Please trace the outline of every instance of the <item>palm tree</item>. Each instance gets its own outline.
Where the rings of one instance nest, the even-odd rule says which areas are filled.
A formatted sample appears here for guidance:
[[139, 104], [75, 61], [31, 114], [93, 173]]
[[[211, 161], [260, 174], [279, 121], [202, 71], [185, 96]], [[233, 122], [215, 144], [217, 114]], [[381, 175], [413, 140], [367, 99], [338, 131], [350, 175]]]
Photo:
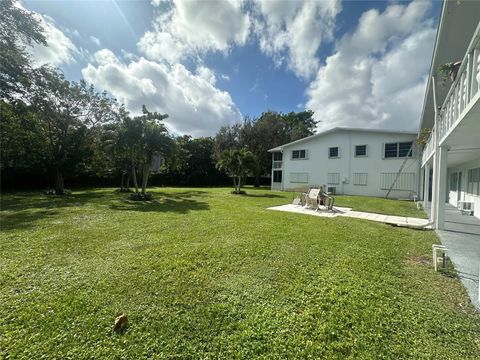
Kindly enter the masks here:
[[249, 174], [250, 176], [255, 167], [255, 161], [253, 155], [250, 151], [245, 148], [240, 149], [235, 149], [227, 150], [222, 153], [218, 162], [217, 163], [217, 168], [226, 172], [228, 176], [232, 177], [234, 184], [234, 194], [240, 194], [242, 193], [241, 189], [242, 183]]

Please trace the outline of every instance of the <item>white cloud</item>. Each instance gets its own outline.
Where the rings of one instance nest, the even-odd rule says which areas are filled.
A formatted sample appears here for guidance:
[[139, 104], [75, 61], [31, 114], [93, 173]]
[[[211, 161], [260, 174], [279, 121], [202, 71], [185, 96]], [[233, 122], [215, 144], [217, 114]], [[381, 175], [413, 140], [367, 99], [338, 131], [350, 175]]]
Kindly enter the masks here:
[[124, 64], [109, 50], [104, 49], [94, 54], [97, 64], [90, 64], [82, 70], [83, 77], [98, 88], [106, 90], [113, 94], [119, 101], [124, 103], [130, 111], [136, 113], [140, 111], [142, 104], [146, 105], [149, 110], [167, 113], [170, 117], [165, 121], [173, 131], [180, 133], [188, 133], [194, 136], [212, 135], [224, 124], [237, 122], [241, 119], [241, 115], [228, 93], [215, 87], [215, 75], [211, 70], [203, 66], [198, 67], [195, 74], [191, 72], [181, 64], [169, 65], [148, 60], [144, 58]]
[[316, 120], [321, 120], [320, 128], [329, 128], [335, 126], [346, 126], [390, 128], [415, 130], [418, 123], [436, 30], [431, 20], [426, 18], [430, 4], [425, 2], [413, 2], [407, 5], [389, 5], [382, 14], [375, 10], [369, 10], [362, 15], [354, 32], [346, 35], [337, 43], [335, 52], [326, 59], [326, 64], [319, 68], [316, 78], [310, 85], [307, 91], [308, 100], [306, 107], [315, 111]]
[[[227, 53], [232, 44], [244, 45], [250, 32], [250, 17], [243, 9], [243, 2], [235, 0], [211, 1], [194, 0], [190, 1], [172, 0], [170, 4], [170, 9], [157, 16], [154, 25], [155, 29], [144, 34], [138, 43], [138, 47], [149, 59], [157, 61], [163, 59], [173, 64], [179, 62], [187, 56], [194, 56], [210, 51], [216, 51]], [[161, 3], [154, 1], [154, 6]]]
[[100, 39], [92, 35], [88, 38], [90, 38], [91, 42], [98, 46], [101, 46], [101, 42]]
[[226, 81], [230, 81], [230, 76], [226, 74], [221, 74], [221, 78]]
[[256, 16], [255, 22], [255, 32], [259, 40], [261, 50], [273, 58], [277, 66], [285, 63], [296, 75], [307, 78], [315, 74], [319, 66], [319, 61], [316, 55], [323, 42], [332, 40], [336, 16], [341, 10], [340, 0], [310, 1], [266, 1], [256, 0], [255, 12]]
[[44, 27], [45, 31], [44, 33], [47, 41], [47, 46], [37, 45], [31, 48], [30, 52], [32, 56], [33, 63], [38, 66], [45, 64], [50, 64], [56, 66], [63, 64], [67, 64], [75, 62], [75, 55], [80, 53], [79, 49], [74, 44], [69, 37], [66, 36], [61, 30], [57, 28], [53, 19], [45, 15], [36, 14]]

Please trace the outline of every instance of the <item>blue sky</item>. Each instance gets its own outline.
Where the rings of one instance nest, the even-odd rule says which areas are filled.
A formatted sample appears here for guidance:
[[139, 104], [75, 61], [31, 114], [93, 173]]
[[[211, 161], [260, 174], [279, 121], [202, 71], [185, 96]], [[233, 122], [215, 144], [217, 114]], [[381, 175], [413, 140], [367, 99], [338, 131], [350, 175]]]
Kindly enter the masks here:
[[41, 15], [48, 29], [49, 49], [38, 47], [32, 51], [36, 63], [51, 63], [61, 68], [70, 80], [84, 78], [100, 89], [108, 90], [133, 112], [138, 112], [144, 102], [150, 109], [169, 113], [168, 126], [176, 133], [189, 133], [195, 136], [212, 135], [222, 125], [237, 122], [245, 115], [256, 116], [269, 109], [285, 112], [312, 109], [320, 123], [319, 129], [341, 126], [350, 126], [413, 130], [417, 127], [440, 9], [440, 2], [346, 1], [335, 0], [313, 1], [152, 1], [21, 1], [24, 7]]

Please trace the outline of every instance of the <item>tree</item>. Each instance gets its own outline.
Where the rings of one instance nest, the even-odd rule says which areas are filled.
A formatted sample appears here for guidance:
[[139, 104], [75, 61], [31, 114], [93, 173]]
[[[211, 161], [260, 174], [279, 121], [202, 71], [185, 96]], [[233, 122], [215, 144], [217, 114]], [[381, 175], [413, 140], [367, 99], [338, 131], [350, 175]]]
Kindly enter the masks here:
[[[136, 195], [135, 199], [147, 199], [146, 188], [147, 190], [148, 180], [152, 171], [157, 171], [159, 167], [154, 165], [172, 153], [173, 149], [173, 142], [169, 135], [166, 126], [160, 122], [169, 116], [155, 112], [149, 112], [145, 106], [142, 106], [142, 116], [131, 117], [126, 111], [122, 111], [122, 122], [117, 131], [115, 147], [116, 155], [118, 159], [125, 160], [125, 169], [129, 167]], [[137, 173], [138, 171], [141, 175], [141, 184], [139, 187]]]
[[22, 173], [29, 172], [38, 175], [44, 172], [43, 154], [46, 150], [46, 144], [43, 140], [38, 131], [39, 121], [37, 114], [33, 113], [25, 103], [19, 100], [15, 100], [8, 102], [0, 100], [0, 167], [3, 177], [10, 177], [11, 181], [16, 173]]
[[81, 162], [86, 160], [91, 153], [92, 138], [96, 133], [95, 131], [101, 124], [118, 120], [115, 100], [107, 96], [106, 92], [100, 93], [96, 92], [93, 86], [89, 86], [82, 79], [79, 83], [67, 81], [61, 72], [50, 67], [45, 66], [38, 69], [35, 73], [34, 82], [29, 95], [30, 110], [39, 118], [37, 130], [43, 140], [45, 148], [43, 155], [47, 168], [54, 173], [55, 184], [54, 188], [56, 194], [64, 194], [64, 175], [73, 171]]
[[268, 152], [269, 149], [289, 141], [290, 139], [286, 129], [285, 123], [281, 114], [269, 111], [264, 113], [257, 119], [246, 119], [240, 131], [240, 143], [251, 151], [255, 160], [255, 166], [253, 174], [254, 178], [254, 184], [256, 187], [260, 186], [261, 177], [269, 173], [271, 168], [271, 156]]
[[11, 99], [15, 97], [15, 94], [22, 93], [29, 80], [32, 71], [28, 54], [26, 48], [35, 44], [47, 45], [43, 27], [39, 19], [29, 12], [16, 5], [14, 0], [0, 0], [0, 67], [0, 96], [4, 99]]
[[308, 136], [314, 135], [316, 131], [316, 127], [318, 122], [313, 119], [314, 112], [310, 110], [300, 112], [291, 112], [287, 114], [281, 115], [285, 123], [287, 135], [288, 133], [291, 142]]
[[314, 134], [318, 122], [313, 119], [313, 112], [309, 110], [301, 112], [292, 112], [285, 114], [269, 110], [261, 114], [260, 118], [245, 118], [242, 124], [236, 124], [232, 126], [223, 126], [217, 133], [215, 139], [215, 158], [218, 160], [225, 150], [238, 149], [245, 147], [252, 152], [255, 161], [255, 165], [252, 174], [254, 176], [255, 186], [260, 186], [261, 177], [265, 176], [270, 173], [271, 165], [271, 155], [268, 150], [277, 146]]
[[234, 149], [238, 149], [242, 147], [240, 140], [240, 132], [242, 125], [240, 124], [236, 124], [231, 126], [229, 125], [222, 126], [217, 133], [215, 137], [214, 152], [214, 157], [218, 161], [225, 150]]
[[234, 186], [234, 194], [242, 194], [241, 187], [246, 177], [252, 173], [255, 166], [255, 161], [252, 153], [246, 148], [240, 149], [232, 149], [224, 151], [220, 157], [217, 163], [217, 167], [221, 170], [226, 172], [233, 180]]

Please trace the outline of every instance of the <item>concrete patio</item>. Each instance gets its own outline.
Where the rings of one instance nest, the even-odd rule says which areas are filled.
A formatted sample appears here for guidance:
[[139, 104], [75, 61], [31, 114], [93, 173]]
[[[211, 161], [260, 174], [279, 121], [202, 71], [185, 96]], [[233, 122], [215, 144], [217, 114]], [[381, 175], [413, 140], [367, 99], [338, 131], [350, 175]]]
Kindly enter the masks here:
[[339, 207], [335, 206], [333, 211], [327, 211], [327, 209], [323, 207], [318, 211], [299, 205], [289, 204], [278, 206], [267, 208], [271, 210], [290, 212], [323, 217], [335, 217], [339, 216], [363, 219], [388, 224], [390, 225], [414, 228], [430, 229], [428, 220], [419, 218], [379, 214], [366, 212], [354, 211], [350, 208]]
[[[460, 211], [450, 204], [446, 204], [445, 209], [445, 230], [435, 230], [442, 243], [448, 249], [448, 253], [451, 259], [454, 264], [459, 276], [475, 306], [480, 310], [479, 293], [480, 250], [480, 221], [477, 217], [466, 215], [462, 215]], [[425, 212], [430, 213], [430, 209], [428, 207]]]

